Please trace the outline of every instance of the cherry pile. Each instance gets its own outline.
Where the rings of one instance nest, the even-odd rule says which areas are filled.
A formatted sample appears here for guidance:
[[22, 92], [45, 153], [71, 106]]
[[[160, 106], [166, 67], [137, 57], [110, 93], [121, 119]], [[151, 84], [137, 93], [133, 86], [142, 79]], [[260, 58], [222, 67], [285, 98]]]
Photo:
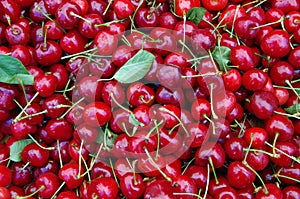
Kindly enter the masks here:
[[213, 0], [22, 0], [0, 0], [0, 199], [44, 198], [49, 199], [109, 199], [122, 198], [135, 199], [139, 198], [150, 199], [211, 199], [300, 199], [300, 0]]

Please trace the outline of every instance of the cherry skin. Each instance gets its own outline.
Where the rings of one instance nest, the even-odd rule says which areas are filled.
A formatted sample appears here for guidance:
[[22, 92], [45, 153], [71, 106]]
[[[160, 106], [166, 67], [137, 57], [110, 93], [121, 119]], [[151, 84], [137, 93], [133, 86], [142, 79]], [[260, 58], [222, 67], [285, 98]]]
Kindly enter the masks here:
[[36, 181], [36, 185], [38, 189], [42, 189], [39, 191], [39, 195], [42, 197], [47, 198], [53, 197], [52, 196], [56, 191], [59, 188], [60, 184], [58, 177], [54, 174], [50, 172], [48, 172], [39, 176]]
[[101, 81], [99, 82], [97, 77], [93, 76], [87, 76], [83, 78], [82, 78], [78, 84], [78, 91], [81, 96], [85, 98], [85, 100], [91, 102], [95, 101], [99, 101], [101, 98], [101, 91], [103, 84]]
[[140, 82], [135, 82], [130, 85], [127, 90], [127, 94], [126, 95], [129, 102], [132, 106], [136, 106], [143, 105], [151, 106], [154, 102], [154, 98], [155, 94], [153, 90], [154, 89], [152, 89], [146, 85]]
[[300, 188], [295, 186], [288, 186], [286, 187], [282, 190], [283, 198], [290, 199], [295, 199], [300, 197]]
[[290, 140], [293, 136], [294, 132], [294, 126], [291, 120], [288, 118], [284, 116], [280, 115], [274, 115], [268, 119], [265, 125], [265, 128], [269, 135], [271, 139], [275, 139], [274, 138], [277, 133], [279, 134], [278, 139], [280, 141], [286, 141]]
[[24, 164], [20, 162], [17, 162], [12, 165], [13, 178], [12, 179], [12, 184], [16, 185], [21, 187], [26, 185], [33, 181], [34, 177], [33, 172], [33, 168], [30, 166], [28, 166], [24, 168], [25, 164]]
[[[197, 187], [194, 181], [189, 177], [185, 175], [180, 175], [176, 177], [175, 177], [172, 182], [173, 190], [174, 192], [179, 193], [186, 193], [197, 194]], [[177, 198], [183, 199], [190, 198], [187, 196], [180, 196]]]
[[263, 51], [265, 53], [273, 57], [277, 57], [280, 58], [285, 56], [290, 52], [291, 48], [289, 42], [290, 42], [288, 33], [282, 30], [274, 30], [265, 36], [261, 44], [261, 48]]
[[3, 199], [7, 199], [11, 198], [11, 197], [10, 193], [8, 189], [4, 187], [0, 187], [0, 198]]
[[269, 183], [265, 185], [267, 189], [263, 188], [259, 191], [256, 193], [255, 198], [256, 199], [271, 198], [278, 199], [283, 198], [283, 195], [281, 190], [274, 184], [269, 184]]
[[296, 47], [296, 48], [292, 50], [290, 54], [289, 53], [288, 61], [293, 67], [294, 69], [298, 70], [300, 69], [299, 64], [300, 48], [300, 47]]
[[113, 177], [113, 172], [111, 168], [112, 167], [110, 167], [104, 163], [103, 164], [100, 160], [99, 162], [96, 162], [93, 166], [92, 170], [91, 171], [91, 178], [94, 179], [101, 177]]
[[268, 139], [269, 134], [262, 128], [257, 127], [253, 127], [253, 128], [246, 129], [246, 132], [245, 130], [243, 138], [247, 143], [249, 145], [252, 139], [252, 143], [251, 147], [258, 149], [263, 148], [261, 147], [265, 146], [265, 142], [269, 140]]
[[287, 63], [289, 62], [280, 61], [276, 63], [270, 68], [270, 76], [273, 82], [277, 85], [281, 86], [285, 86], [286, 85], [286, 81], [290, 81], [293, 79], [294, 73], [294, 69], [291, 64]]
[[123, 194], [128, 198], [136, 199], [140, 197], [144, 192], [145, 188], [145, 185], [142, 178], [140, 174], [136, 173], [134, 174], [130, 173], [126, 173], [120, 180], [120, 188]]
[[198, 188], [205, 188], [207, 181], [207, 170], [206, 168], [195, 165], [192, 165], [188, 167], [185, 172], [184, 175], [186, 175], [192, 179], [193, 179]]
[[100, 25], [103, 24], [103, 20], [101, 16], [97, 14], [88, 14], [84, 16], [83, 17], [87, 20], [81, 20], [78, 25], [78, 29], [81, 35], [85, 37], [86, 38], [94, 38], [100, 30], [104, 29], [103, 26]]
[[116, 13], [116, 14], [119, 19], [123, 19], [127, 18], [131, 15], [132, 15], [135, 10], [135, 6], [130, 2], [132, 1], [126, 0], [118, 0], [114, 2], [113, 8]]
[[150, 8], [140, 8], [135, 15], [135, 24], [140, 28], [151, 27], [155, 27], [157, 26], [159, 21], [159, 17], [157, 13]]
[[246, 71], [243, 76], [242, 79], [243, 86], [248, 90], [253, 91], [261, 90], [265, 85], [267, 82], [267, 74], [262, 71], [258, 69], [252, 69], [247, 71]]
[[40, 64], [44, 66], [48, 66], [56, 63], [60, 61], [62, 55], [62, 51], [60, 46], [56, 42], [51, 40], [47, 40], [46, 43], [41, 42], [36, 44], [33, 55], [34, 55], [35, 60]]
[[[73, 133], [73, 128], [71, 124], [65, 119], [50, 119], [46, 125], [46, 131], [50, 134], [48, 135], [54, 139], [56, 139], [62, 141], [66, 141], [70, 139], [72, 137]], [[60, 133], [63, 132], [65, 133]]]
[[83, 177], [79, 176], [83, 173], [82, 167], [80, 172], [79, 170], [79, 165], [76, 163], [67, 163], [69, 164], [65, 164], [59, 171], [59, 173], [58, 175], [60, 179], [64, 181], [69, 189], [73, 189], [78, 187], [82, 184], [83, 180]]
[[250, 105], [252, 110], [254, 113], [254, 115], [260, 119], [265, 119], [269, 118], [272, 114], [275, 108], [277, 108], [278, 104], [278, 100], [274, 94], [270, 92], [262, 91], [256, 91], [251, 97], [250, 101]]
[[245, 151], [243, 149], [247, 147], [247, 144], [245, 140], [241, 138], [236, 137], [232, 137], [232, 138], [227, 139], [224, 145], [225, 152], [228, 157], [234, 160], [241, 161], [243, 160], [245, 155]]
[[204, 8], [205, 8], [210, 11], [217, 11], [222, 10], [227, 6], [228, 0], [214, 1], [203, 0], [202, 3]]
[[117, 37], [109, 32], [110, 31], [104, 30], [100, 30], [96, 36], [94, 41], [96, 46], [97, 46], [98, 50], [98, 52], [100, 55], [104, 55], [104, 56], [112, 54], [112, 52], [116, 49], [117, 45]]
[[155, 180], [146, 186], [146, 188], [144, 194], [144, 199], [160, 198], [169, 199], [175, 199], [175, 197], [173, 194], [173, 192], [171, 184], [167, 181], [163, 179], [159, 180]]
[[79, 15], [83, 14], [81, 12], [80, 6], [75, 3], [66, 1], [67, 2], [62, 3], [57, 9], [55, 13], [56, 21], [60, 24], [62, 28], [67, 29], [71, 29], [79, 22], [79, 18], [78, 18], [73, 14]]
[[12, 181], [12, 173], [9, 168], [8, 168], [4, 166], [0, 165], [0, 187], [5, 187], [10, 185]]
[[240, 70], [245, 71], [249, 70], [255, 67], [256, 65], [255, 61], [254, 60], [255, 56], [254, 52], [250, 47], [246, 46], [235, 46], [237, 47], [233, 47], [230, 56], [231, 63], [237, 66]]
[[202, 147], [198, 148], [195, 154], [195, 163], [200, 166], [207, 166], [208, 163], [209, 165], [209, 160], [210, 158], [215, 168], [221, 168], [225, 161], [225, 154], [224, 150], [220, 144], [218, 143], [215, 144], [211, 142], [212, 143], [208, 142], [207, 144]]
[[60, 117], [66, 110], [66, 108], [62, 106], [65, 105], [69, 104], [68, 103], [64, 96], [60, 94], [54, 94], [49, 97], [45, 98], [42, 105], [42, 109], [47, 111], [46, 114], [47, 117], [55, 119], [56, 118]]
[[254, 28], [260, 25], [259, 24], [254, 18], [250, 18], [247, 16], [244, 17], [241, 17], [236, 20], [234, 25], [235, 31], [238, 36], [243, 39], [254, 39], [257, 35], [259, 31], [258, 29], [252, 29]]
[[57, 40], [63, 37], [64, 33], [62, 29], [53, 21], [47, 21], [44, 26], [43, 31], [48, 34], [46, 34], [46, 38], [50, 39]]
[[216, 199], [235, 199], [239, 198], [238, 195], [237, 191], [234, 188], [230, 187], [225, 187], [227, 188], [223, 188], [218, 191], [214, 197]]
[[[43, 166], [47, 163], [49, 156], [49, 150], [44, 149], [34, 143], [31, 143], [25, 147], [21, 153], [21, 157], [23, 162], [27, 163], [28, 161], [31, 166], [36, 166], [38, 167]], [[46, 146], [45, 144], [41, 143], [40, 145], [44, 147]]]
[[112, 178], [98, 178], [91, 181], [91, 182], [88, 186], [88, 194], [89, 198], [98, 197], [102, 198], [103, 199], [107, 199], [116, 198], [118, 193], [118, 186], [114, 179]]
[[80, 197], [76, 195], [77, 194], [71, 191], [64, 191], [66, 192], [62, 192], [57, 195], [57, 199], [80, 199]]
[[253, 152], [249, 152], [247, 157], [246, 160], [250, 167], [257, 171], [260, 171], [264, 169], [268, 166], [269, 162], [269, 156], [262, 152], [256, 152], [258, 153]]
[[254, 181], [256, 177], [254, 173], [245, 166], [244, 166], [242, 162], [236, 161], [231, 163], [230, 164], [227, 171], [228, 179], [228, 180], [231, 185], [236, 188], [244, 188], [250, 185]]
[[242, 77], [238, 70], [234, 69], [232, 69], [227, 72], [227, 73], [222, 74], [223, 82], [224, 80], [224, 85], [225, 89], [230, 91], [233, 92], [237, 91], [240, 87], [242, 84]]
[[73, 54], [85, 51], [85, 47], [87, 43], [87, 40], [76, 30], [71, 30], [65, 34], [60, 40], [60, 46], [62, 49], [63, 50], [69, 54]]
[[5, 37], [9, 44], [14, 45], [18, 44], [23, 45], [27, 45], [29, 41], [30, 38], [29, 33], [22, 25], [18, 24], [12, 24], [12, 25], [7, 27], [5, 31]]
[[102, 102], [95, 102], [87, 105], [84, 109], [83, 116], [86, 123], [94, 127], [102, 126], [107, 123], [111, 119], [112, 115], [111, 109], [109, 106]]

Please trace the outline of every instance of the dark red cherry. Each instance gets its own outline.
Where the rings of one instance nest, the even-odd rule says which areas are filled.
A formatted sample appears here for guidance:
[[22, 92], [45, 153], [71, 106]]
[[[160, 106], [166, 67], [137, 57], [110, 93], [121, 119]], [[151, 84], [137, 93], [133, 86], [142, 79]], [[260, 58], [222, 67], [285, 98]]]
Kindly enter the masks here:
[[184, 174], [185, 175], [189, 176], [192, 180], [193, 179], [198, 188], [205, 188], [207, 183], [207, 172], [208, 172], [207, 168], [198, 166], [196, 165], [190, 165], [186, 170]]
[[34, 85], [35, 90], [38, 92], [41, 97], [48, 97], [52, 95], [55, 92], [58, 82], [57, 78], [54, 75], [50, 74], [44, 74], [46, 75], [42, 75], [35, 78]]
[[255, 199], [259, 199], [270, 198], [279, 199], [283, 198], [283, 195], [281, 190], [276, 185], [272, 183], [265, 184], [266, 188], [262, 188], [261, 190], [256, 193], [255, 198]]
[[112, 115], [111, 109], [109, 106], [102, 102], [95, 102], [87, 105], [84, 109], [83, 116], [86, 123], [94, 127], [102, 126], [108, 122], [111, 119]]
[[[43, 166], [47, 163], [49, 156], [49, 150], [47, 150], [34, 143], [31, 143], [25, 147], [21, 153], [22, 161], [26, 163], [27, 163], [28, 161], [31, 166], [36, 166], [38, 167]], [[46, 145], [42, 143], [40, 145], [44, 147], [46, 147]]]
[[139, 8], [135, 15], [135, 18], [134, 18], [136, 26], [140, 28], [151, 27], [155, 27], [157, 26], [159, 21], [159, 17], [158, 15], [153, 9], [149, 8]]
[[278, 100], [274, 94], [270, 92], [264, 91], [257, 91], [251, 96], [250, 101], [250, 105], [254, 115], [260, 119], [268, 119], [272, 114], [275, 108], [277, 108], [278, 104]]
[[103, 199], [107, 199], [116, 198], [118, 194], [118, 186], [114, 179], [115, 178], [99, 178], [92, 180], [90, 184], [88, 186], [88, 194], [89, 198], [99, 197]]
[[83, 178], [81, 175], [83, 174], [83, 170], [82, 166], [80, 172], [79, 170], [80, 168], [78, 164], [79, 163], [71, 163], [65, 164], [61, 169], [60, 167], [59, 175], [58, 173], [60, 179], [64, 181], [69, 189], [74, 189], [78, 187], [82, 184], [83, 180]]
[[133, 57], [135, 53], [133, 48], [130, 47], [126, 45], [121, 45], [113, 52], [112, 57], [113, 64], [117, 66], [119, 68], [125, 64], [129, 59]]
[[48, 13], [45, 7], [44, 1], [42, 0], [40, 0], [36, 2], [30, 7], [29, 15], [30, 13], [30, 19], [34, 21], [35, 22], [39, 22], [47, 20], [46, 16], [45, 15], [49, 14]]
[[245, 71], [249, 70], [255, 67], [256, 66], [255, 59], [255, 55], [253, 50], [249, 47], [240, 45], [240, 46], [233, 47], [230, 56], [231, 63], [237, 66], [240, 70]]
[[248, 128], [244, 133], [243, 139], [247, 142], [248, 145], [248, 147], [251, 141], [252, 143], [251, 147], [258, 149], [262, 148], [266, 145], [265, 144], [266, 141], [267, 143], [269, 134], [263, 128], [257, 127], [251, 127], [253, 128]]
[[225, 161], [225, 154], [224, 150], [220, 144], [219, 143], [215, 143], [209, 142], [207, 144], [202, 147], [198, 148], [195, 154], [195, 162], [197, 165], [206, 167], [209, 162], [209, 160], [210, 158], [215, 168], [218, 168], [222, 167]]
[[284, 86], [286, 85], [286, 81], [290, 81], [293, 79], [294, 73], [294, 69], [292, 66], [292, 65], [287, 62], [283, 61], [280, 61], [271, 66], [270, 71], [270, 76], [273, 82], [278, 85], [280, 86]]
[[17, 162], [12, 165], [12, 172], [13, 174], [12, 183], [17, 186], [24, 186], [28, 184], [33, 181], [34, 176], [33, 175], [33, 168], [30, 166], [28, 166], [24, 168], [25, 164], [24, 164], [20, 162]]
[[111, 55], [113, 52], [117, 47], [118, 40], [116, 36], [110, 33], [109, 31], [105, 30], [100, 30], [97, 35], [96, 35], [94, 40], [95, 44], [96, 45], [98, 49], [98, 53], [105, 56], [107, 55]]
[[253, 91], [261, 90], [265, 85], [267, 82], [267, 74], [262, 71], [258, 69], [250, 69], [243, 74], [242, 79], [243, 86], [248, 90]]
[[226, 90], [228, 90], [232, 92], [234, 92], [238, 90], [242, 84], [242, 77], [240, 73], [237, 69], [232, 69], [228, 71], [226, 72], [228, 73], [223, 73], [222, 76], [224, 82], [224, 86]]
[[55, 147], [53, 148], [55, 149], [50, 151], [50, 156], [54, 161], [59, 162], [60, 162], [60, 159], [64, 164], [70, 162], [71, 158], [69, 152], [69, 141], [60, 141], [58, 147], [58, 142], [54, 142], [51, 146], [51, 147]]
[[155, 180], [148, 185], [146, 187], [144, 194], [144, 199], [162, 198], [167, 199], [175, 199], [175, 197], [173, 194], [173, 192], [171, 184], [167, 181], [163, 179], [159, 179], [161, 180]]
[[83, 78], [82, 78], [78, 84], [78, 91], [81, 96], [84, 97], [85, 100], [89, 102], [98, 101], [101, 99], [101, 92], [103, 84], [97, 77], [93, 76], [87, 76]]
[[7, 167], [0, 165], [0, 186], [2, 187], [6, 187], [10, 185], [12, 181], [12, 174], [11, 170]]
[[[179, 175], [174, 178], [172, 182], [173, 192], [178, 193], [196, 194], [197, 194], [198, 190], [196, 185], [193, 179], [185, 175]], [[190, 197], [184, 196], [180, 196], [177, 198], [181, 199], [185, 199]]]
[[269, 135], [271, 139], [274, 139], [275, 135], [278, 134], [279, 134], [278, 139], [280, 141], [286, 141], [290, 140], [293, 136], [294, 132], [294, 126], [291, 120], [285, 116], [281, 115], [274, 115], [268, 119], [265, 125], [265, 128]]
[[127, 18], [131, 15], [132, 15], [135, 10], [135, 7], [130, 0], [118, 0], [114, 2], [113, 7], [114, 11], [115, 11], [117, 16], [119, 19], [123, 19]]
[[239, 189], [247, 187], [253, 183], [256, 177], [256, 175], [244, 165], [243, 164], [242, 162], [236, 161], [231, 163], [230, 162], [227, 173], [229, 183], [234, 187]]
[[5, 37], [9, 44], [14, 45], [18, 44], [23, 45], [27, 45], [29, 41], [30, 38], [29, 31], [26, 30], [26, 28], [19, 24], [12, 24], [12, 25], [7, 27], [5, 31]]
[[64, 33], [62, 29], [58, 25], [58, 24], [53, 21], [50, 21], [50, 20], [46, 22], [43, 28], [44, 33], [48, 33], [46, 34], [46, 38], [50, 39], [57, 40], [63, 37]]
[[244, 139], [236, 137], [232, 137], [225, 141], [224, 148], [226, 155], [230, 158], [234, 160], [241, 161], [244, 159], [245, 153], [244, 148], [248, 147], [247, 146], [247, 144]]
[[37, 131], [37, 127], [29, 122], [25, 120], [20, 120], [22, 121], [15, 122], [10, 125], [11, 133], [15, 138], [19, 140], [24, 139], [29, 135], [27, 134], [33, 134]]
[[[49, 136], [55, 139], [62, 141], [66, 141], [70, 139], [72, 137], [73, 133], [73, 126], [65, 119], [50, 119], [46, 125], [46, 130], [49, 134]], [[65, 133], [60, 133], [63, 132]]]
[[47, 66], [52, 65], [59, 62], [61, 60], [62, 52], [61, 48], [57, 42], [51, 40], [47, 40], [45, 43], [43, 42], [36, 44], [35, 48], [34, 49], [34, 54], [33, 54], [35, 59], [40, 65]]
[[21, 14], [21, 9], [19, 5], [18, 5], [16, 1], [12, 0], [4, 0], [0, 2], [1, 8], [1, 13], [2, 13], [0, 18], [2, 22], [9, 24], [17, 22], [20, 18]]
[[78, 25], [78, 29], [81, 35], [87, 38], [94, 38], [100, 30], [104, 29], [104, 27], [100, 25], [103, 24], [103, 20], [101, 16], [97, 14], [89, 14], [82, 16], [87, 20], [81, 20]]
[[67, 108], [63, 106], [68, 104], [66, 99], [63, 95], [59, 94], [54, 94], [49, 97], [45, 98], [45, 99], [42, 104], [42, 109], [46, 110], [47, 111], [45, 115], [50, 118], [57, 118], [61, 116], [67, 109]]
[[130, 105], [135, 106], [144, 105], [151, 106], [154, 102], [154, 98], [155, 94], [153, 90], [153, 89], [146, 85], [141, 82], [136, 82], [134, 83], [133, 83], [128, 87], [126, 95]]
[[143, 179], [141, 175], [137, 173], [126, 173], [120, 180], [120, 188], [123, 194], [128, 198], [133, 198], [131, 199], [139, 198], [143, 194], [145, 189], [145, 185], [143, 181]]
[[38, 177], [35, 183], [36, 183], [36, 187], [39, 189], [41, 189], [39, 192], [39, 194], [41, 197], [48, 198], [52, 197], [56, 192], [60, 185], [59, 179], [58, 179], [57, 175], [50, 172], [48, 172], [43, 174]]
[[79, 18], [75, 16], [83, 14], [81, 12], [80, 6], [75, 3], [66, 1], [66, 2], [63, 3], [59, 5], [55, 13], [55, 17], [57, 22], [61, 25], [62, 28], [67, 29], [71, 29], [79, 22]]
[[73, 29], [73, 30], [68, 31], [60, 40], [60, 46], [66, 53], [71, 54], [79, 53], [80, 52], [85, 51], [85, 49], [87, 42], [86, 38], [81, 35], [78, 31]]
[[158, 26], [161, 27], [169, 29], [174, 29], [177, 22], [177, 18], [170, 12], [165, 12], [160, 15], [159, 20]]

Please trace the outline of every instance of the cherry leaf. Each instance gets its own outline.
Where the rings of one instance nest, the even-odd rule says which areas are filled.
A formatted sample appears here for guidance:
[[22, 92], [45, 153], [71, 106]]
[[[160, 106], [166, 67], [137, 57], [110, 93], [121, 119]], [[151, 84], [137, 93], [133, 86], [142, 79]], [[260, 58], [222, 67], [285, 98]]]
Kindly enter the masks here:
[[0, 82], [1, 82], [9, 84], [20, 84], [21, 80], [25, 85], [33, 85], [34, 81], [34, 76], [33, 76], [29, 73], [21, 62], [17, 59], [11, 56], [5, 55], [0, 55], [0, 61], [1, 59], [0, 66]]
[[10, 155], [9, 159], [15, 162], [20, 162], [22, 160], [21, 157], [21, 153], [26, 146], [31, 143], [32, 143], [34, 142], [30, 139], [22, 139], [24, 140], [20, 140], [13, 143], [10, 147]]
[[284, 110], [290, 114], [295, 114], [300, 113], [300, 104], [297, 104], [290, 106], [284, 109]]
[[132, 113], [130, 113], [129, 119], [129, 123], [135, 126], [142, 126], [143, 128], [144, 124], [143, 123], [136, 119], [135, 115]]
[[226, 67], [227, 69], [228, 64], [230, 61], [230, 57], [231, 49], [227, 47], [223, 46], [216, 46], [213, 51], [212, 54], [213, 59], [217, 62], [221, 71], [225, 71]]
[[199, 24], [203, 17], [206, 11], [206, 9], [204, 8], [195, 7], [191, 9], [190, 9], [187, 14], [187, 20], [192, 22], [197, 25]]
[[147, 73], [150, 69], [155, 58], [155, 56], [149, 52], [145, 50], [140, 50], [130, 59], [117, 71], [113, 77], [115, 79], [121, 83], [132, 83], [137, 81], [143, 78]]
[[101, 144], [103, 144], [103, 147], [107, 147], [112, 148], [114, 145], [115, 141], [118, 136], [118, 135], [113, 133], [112, 131], [107, 128], [104, 130], [107, 132], [100, 132], [97, 138], [96, 143]]

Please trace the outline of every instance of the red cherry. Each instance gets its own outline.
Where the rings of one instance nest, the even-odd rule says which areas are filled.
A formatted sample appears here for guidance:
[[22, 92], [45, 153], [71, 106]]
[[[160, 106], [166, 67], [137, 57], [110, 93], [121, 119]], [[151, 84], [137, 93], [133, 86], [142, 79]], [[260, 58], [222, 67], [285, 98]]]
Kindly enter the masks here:
[[57, 78], [54, 75], [50, 74], [46, 74], [44, 75], [43, 75], [36, 77], [34, 83], [34, 87], [41, 97], [48, 97], [52, 95], [55, 92], [58, 82]]
[[118, 194], [118, 186], [114, 179], [112, 178], [98, 178], [91, 181], [91, 182], [88, 186], [88, 194], [89, 198], [98, 197], [102, 198], [103, 199], [107, 199], [116, 198]]
[[245, 166], [244, 166], [242, 162], [236, 161], [231, 163], [230, 162], [227, 173], [228, 177], [228, 180], [231, 185], [236, 188], [244, 188], [250, 185], [254, 181], [256, 177], [254, 173]]
[[[76, 163], [67, 163], [69, 164], [65, 164], [59, 171], [59, 175], [58, 173], [60, 179], [64, 181], [69, 189], [74, 189], [78, 187], [82, 184], [83, 180], [83, 177], [81, 176], [83, 172], [83, 170], [80, 170], [79, 172], [79, 165]], [[83, 169], [82, 167], [81, 169]]]
[[94, 127], [102, 126], [108, 122], [112, 118], [112, 114], [111, 109], [109, 106], [102, 102], [95, 102], [87, 105], [84, 109], [83, 115], [85, 122]]
[[4, 166], [0, 165], [0, 187], [5, 187], [10, 185], [12, 181], [12, 173], [10, 169]]
[[60, 184], [58, 177], [54, 174], [50, 172], [48, 172], [39, 176], [36, 181], [36, 186], [37, 188], [41, 188], [40, 192], [39, 190], [39, 195], [42, 197], [46, 198], [50, 198], [54, 195], [58, 188], [59, 188]]

